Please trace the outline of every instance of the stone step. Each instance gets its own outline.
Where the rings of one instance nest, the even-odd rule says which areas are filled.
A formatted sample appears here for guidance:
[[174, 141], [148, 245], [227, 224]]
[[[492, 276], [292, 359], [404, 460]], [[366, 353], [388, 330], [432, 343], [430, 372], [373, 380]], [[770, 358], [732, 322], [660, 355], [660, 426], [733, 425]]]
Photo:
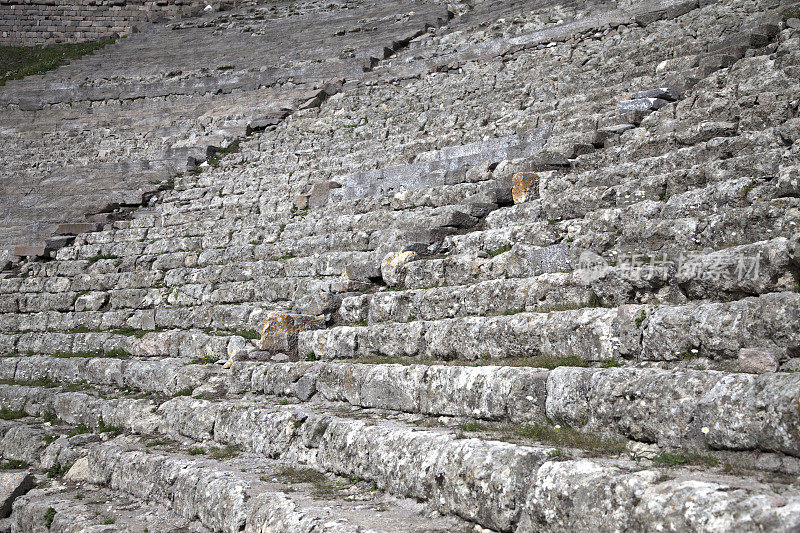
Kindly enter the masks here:
[[132, 532], [182, 530], [191, 531], [209, 531], [196, 521], [177, 516], [161, 505], [155, 505], [150, 501], [136, 499], [124, 493], [89, 484], [79, 484], [65, 487], [62, 483], [44, 481], [44, 486], [40, 486], [21, 497], [15, 503], [13, 513], [9, 519], [12, 525], [12, 530], [21, 533], [48, 531], [62, 533], [81, 531], [128, 531]]
[[[658, 254], [676, 257], [708, 249], [729, 248], [782, 237], [788, 238], [796, 234], [798, 201], [794, 198], [780, 198], [775, 200], [757, 202], [747, 207], [734, 207], [714, 213], [698, 213], [703, 219], [678, 213], [673, 217], [663, 217], [664, 207], [652, 202], [645, 202], [630, 209], [611, 209], [598, 212], [582, 220], [536, 222], [528, 225], [480, 231], [452, 238], [444, 244], [455, 252], [443, 258], [413, 262], [408, 265], [405, 286], [409, 288], [421, 288], [440, 285], [457, 285], [495, 277], [480, 273], [474, 268], [476, 277], [464, 280], [464, 273], [454, 274], [464, 266], [477, 262], [473, 255], [482, 251], [492, 256], [516, 247], [524, 254], [532, 253], [540, 262], [549, 257], [553, 260], [562, 259], [549, 269], [527, 270], [521, 276], [531, 276], [542, 272], [565, 271], [569, 266], [565, 263], [567, 250], [590, 250], [605, 257], [610, 261], [620, 261], [630, 254]], [[491, 261], [485, 257], [472, 267]], [[520, 215], [524, 210], [520, 209], [515, 212]]]
[[339, 326], [324, 330], [300, 332], [298, 352], [327, 360], [372, 357], [426, 357], [438, 360], [469, 360], [544, 356], [551, 357], [576, 357], [580, 360], [595, 361], [630, 359], [634, 361], [672, 361], [695, 354], [720, 362], [737, 358], [741, 348], [772, 347], [793, 354], [800, 341], [793, 329], [793, 317], [797, 312], [800, 293], [780, 292], [723, 303], [689, 303], [685, 305], [624, 305], [617, 308], [586, 308], [545, 313], [520, 313], [506, 316], [457, 318], [432, 321], [419, 320], [405, 323], [391, 323], [357, 327]]
[[[700, 252], [666, 261], [661, 257], [652, 265], [644, 258], [623, 258], [622, 264], [611, 265], [599, 258], [596, 267], [589, 255], [582, 255], [574, 260], [568, 259], [564, 265], [570, 272], [542, 273], [534, 277], [514, 277], [521, 269], [514, 263], [525, 262], [519, 248], [512, 248], [503, 267], [500, 263], [507, 253], [496, 255], [495, 265], [473, 259], [468, 271], [473, 279], [483, 278], [482, 272], [499, 272], [508, 277], [470, 283], [465, 275], [466, 285], [450, 285], [416, 289], [383, 291], [346, 297], [342, 301], [338, 316], [345, 325], [369, 324], [525, 312], [545, 312], [559, 309], [671, 301], [690, 299], [719, 299], [794, 290], [797, 283], [793, 274], [796, 270], [797, 245], [784, 237], [707, 253]], [[454, 263], [445, 263], [447, 268], [454, 267]]]
[[[650, 511], [646, 520], [667, 520], [683, 514], [683, 504], [663, 504], [682, 492], [690, 502], [698, 497], [715, 501], [727, 517], [732, 505], [741, 513], [780, 490], [781, 502], [765, 508], [762, 502], [757, 520], [781, 524], [796, 517], [797, 493], [778, 480], [758, 481], [749, 477], [722, 476], [711, 467], [700, 471], [644, 469], [629, 459], [586, 459], [550, 446], [512, 444], [458, 436], [452, 429], [412, 429], [400, 423], [370, 417], [365, 420], [310, 411], [289, 405], [271, 407], [244, 401], [228, 401], [224, 406], [204, 400], [182, 397], [163, 402], [149, 424], [161, 425], [167, 434], [227, 446], [236, 446], [246, 453], [228, 460], [187, 459], [167, 453], [143, 453], [142, 448], [131, 450], [130, 438], [118, 438], [108, 443], [87, 447], [86, 480], [139, 496], [162, 494], [174, 502], [184, 515], [188, 509], [205, 524], [216, 529], [247, 523], [249, 506], [271, 493], [254, 474], [236, 473], [254, 462], [264, 471], [260, 456], [268, 456], [314, 467], [342, 475], [354, 475], [392, 493], [429, 500], [436, 508], [496, 530], [527, 529], [527, 522], [546, 512], [556, 512], [559, 520], [578, 520], [585, 514], [572, 506], [545, 505], [563, 492], [577, 495], [588, 490], [586, 497], [630, 481], [631, 476], [640, 481], [640, 512]], [[99, 407], [109, 419], [140, 431], [143, 414], [132, 413], [125, 400], [92, 400], [86, 394], [68, 393], [73, 401]], [[52, 393], [53, 400], [29, 408], [50, 407], [68, 423], [75, 423], [74, 411], [56, 399], [61, 393]], [[181, 490], [197, 483], [209, 488], [201, 492]], [[543, 482], [551, 477], [566, 478], [564, 484]], [[586, 474], [597, 483], [587, 486]], [[205, 505], [213, 505], [216, 512], [210, 513]], [[201, 502], [195, 494], [205, 494]], [[661, 509], [653, 515], [653, 506]]]
[[[645, 175], [644, 170], [634, 178], [621, 179], [603, 170], [595, 172], [592, 181], [599, 182], [598, 175], [604, 176], [610, 184], [586, 185], [580, 181], [586, 174], [576, 176], [568, 175], [555, 176], [551, 179], [545, 176], [539, 175], [539, 187], [529, 195], [542, 201], [541, 218], [561, 220], [582, 217], [593, 211], [609, 208], [625, 208], [646, 200], [655, 201], [666, 201], [673, 200], [673, 204], [686, 198], [716, 189], [717, 193], [737, 182], [742, 183], [740, 189], [747, 187], [748, 191], [758, 186], [758, 191], [752, 198], [778, 193], [780, 184], [757, 178], [741, 177], [729, 179], [733, 172], [721, 172], [714, 176], [714, 163], [708, 162], [703, 182], [696, 183], [697, 187], [686, 190], [680, 190], [688, 185], [686, 178], [687, 173], [694, 174], [696, 169], [682, 169], [654, 175]], [[779, 160], [781, 151], [771, 151], [765, 150], [762, 154], [765, 162], [771, 159], [775, 161]], [[743, 162], [752, 160], [752, 155], [746, 155], [737, 160]], [[736, 161], [726, 160], [724, 165], [731, 167], [735, 165]], [[681, 186], [674, 185], [679, 180], [683, 182]], [[725, 181], [717, 181], [718, 176]], [[739, 199], [747, 198], [747, 194]]]
[[43, 354], [60, 355], [65, 357], [104, 354], [109, 357], [125, 358], [131, 356], [163, 356], [222, 359], [229, 357], [228, 348], [240, 347], [248, 341], [238, 333], [252, 336], [253, 332], [218, 332], [193, 329], [179, 329], [159, 331], [140, 330], [132, 328], [128, 330], [90, 331], [83, 333], [49, 332], [25, 332], [0, 335], [0, 352], [7, 354]]
[[675, 2], [673, 6], [682, 6], [679, 8], [671, 7], [669, 11], [644, 2], [637, 3], [626, 8], [596, 13], [576, 21], [557, 25], [553, 27], [525, 34], [509, 39], [501, 39], [478, 43], [461, 48], [445, 56], [426, 61], [417, 61], [413, 64], [406, 66], [400, 79], [426, 75], [428, 72], [436, 70], [436, 65], [460, 65], [470, 61], [485, 61], [524, 50], [536, 49], [539, 45], [551, 45], [569, 40], [573, 35], [586, 33], [591, 34], [608, 25], [633, 24], [635, 16], [652, 18], [658, 16], [670, 19], [674, 18], [699, 7], [698, 2]]
[[[726, 182], [671, 197], [668, 201], [663, 203], [662, 214], [672, 216], [696, 213], [693, 206], [698, 205], [705, 206], [707, 202], [729, 201], [734, 203], [741, 200], [743, 192], [747, 192], [748, 197], [768, 198], [787, 194], [782, 180], [775, 184], [744, 179]], [[487, 232], [475, 232], [462, 237], [455, 237], [450, 240], [455, 246], [455, 250], [475, 248], [477, 242], [491, 236], [490, 242], [477, 244], [480, 248], [493, 250], [502, 247], [509, 242], [506, 236], [513, 230], [500, 231], [491, 229]], [[490, 215], [487, 220], [489, 226], [493, 228], [521, 221], [523, 214], [530, 225], [530, 210], [542, 217], [541, 211], [536, 211], [537, 203], [531, 205], [522, 204], [511, 209], [502, 209]], [[105, 275], [109, 279], [103, 286], [110, 287], [148, 287], [159, 282], [153, 271], [144, 275], [126, 276], [131, 280], [135, 280], [134, 284], [115, 274]], [[120, 259], [100, 259], [88, 266], [94, 266], [95, 270], [114, 266]], [[308, 275], [335, 275], [341, 272], [335, 269], [329, 273], [316, 271]], [[648, 204], [635, 204], [626, 209], [632, 213]], [[79, 284], [75, 289], [82, 290], [101, 288]], [[560, 238], [557, 231], [550, 240]], [[527, 233], [531, 233], [530, 229], [536, 227], [528, 225]], [[39, 292], [40, 288], [34, 287], [32, 292]], [[789, 199], [778, 199], [777, 202], [785, 202]], [[297, 264], [300, 260], [294, 260], [289, 264]], [[206, 258], [213, 257], [207, 250]], [[59, 284], [65, 280], [53, 280]], [[552, 232], [558, 228], [547, 228]], [[109, 257], [97, 255], [93, 257]], [[89, 251], [83, 253], [88, 256]]]
[[[457, 316], [526, 311], [542, 311], [591, 305], [619, 305], [633, 301], [646, 302], [668, 299], [733, 297], [794, 289], [795, 245], [783, 237], [769, 241], [730, 248], [709, 254], [698, 253], [678, 258], [659, 258], [655, 266], [645, 264], [646, 258], [622, 258], [622, 264], [610, 264], [598, 257], [591, 259], [565, 249], [552, 257], [559, 261], [543, 260], [557, 249], [528, 249], [518, 246], [493, 258], [465, 257], [460, 269], [454, 259], [447, 259], [449, 278], [441, 279], [432, 267], [437, 261], [412, 262], [408, 265], [405, 284], [412, 287], [432, 280], [470, 284], [465, 287], [396, 291], [346, 298], [341, 313], [342, 319], [352, 322], [404, 321], [411, 317], [427, 320]], [[53, 308], [54, 298], [66, 299], [64, 305], [72, 306], [96, 296], [109, 303], [115, 314], [99, 312], [0, 315], [0, 322], [6, 330], [43, 330], [42, 324], [51, 324], [45, 328], [65, 330], [82, 327], [90, 331], [128, 327], [147, 329], [178, 326], [180, 322], [171, 321], [168, 308], [162, 309], [157, 317], [138, 311], [119, 312], [126, 307], [137, 309], [150, 298], [155, 303], [166, 297], [153, 298], [153, 291], [112, 291], [79, 296], [71, 293], [46, 294], [31, 292], [32, 298], [24, 301], [14, 294], [0, 298], [7, 311], [32, 311], [30, 301], [46, 305], [41, 310]], [[234, 299], [250, 302], [245, 306], [252, 311], [269, 302], [259, 298], [253, 302], [250, 282], [220, 284], [216, 290]], [[198, 307], [199, 314], [188, 314], [174, 308], [175, 315], [198, 327], [243, 327], [241, 322], [209, 321]], [[297, 278], [296, 284], [305, 282], [306, 295], [317, 291], [348, 290], [346, 284]], [[183, 286], [173, 275], [169, 289], [155, 291], [171, 294], [169, 302], [180, 303], [180, 291], [197, 296], [194, 285]], [[512, 279], [538, 273], [549, 265], [572, 272], [528, 279]], [[287, 291], [283, 298], [300, 298], [301, 293], [291, 288], [292, 278], [282, 278]], [[334, 299], [314, 313], [334, 311], [341, 299]], [[211, 292], [200, 301], [218, 305], [225, 302]], [[546, 298], [551, 291], [560, 294], [558, 303]], [[506, 296], [491, 299], [485, 298], [485, 291]], [[189, 299], [185, 304], [196, 305], [200, 302]], [[487, 282], [474, 282], [481, 278], [488, 278]], [[30, 341], [24, 341], [23, 346], [30, 346]], [[297, 299], [298, 305], [308, 305]]]
[[[540, 201], [540, 218], [552, 218], [557, 220], [580, 217], [604, 208], [628, 208], [644, 200], [667, 202], [673, 205], [701, 200], [712, 204], [729, 203], [734, 199], [741, 201], [762, 197], [769, 198], [794, 195], [789, 172], [776, 170], [778, 179], [749, 177], [730, 169], [745, 165], [753, 156], [726, 159], [724, 164], [729, 168], [716, 172], [709, 167], [707, 175], [698, 174], [700, 162], [692, 163], [691, 167], [675, 169], [673, 165], [676, 159], [659, 156], [645, 166], [623, 165], [574, 174], [537, 174], [536, 186], [526, 191], [527, 203]], [[530, 222], [527, 217], [516, 220], [507, 214], [515, 208], [501, 208], [487, 218], [487, 227], [499, 227]], [[779, 153], [765, 149], [762, 155], [769, 161], [770, 154]], [[754, 188], [758, 188], [757, 194], [749, 195]], [[773, 168], [764, 168], [767, 175]], [[620, 178], [618, 174], [623, 174], [628, 177]], [[701, 164], [709, 166], [709, 160]], [[633, 178], [632, 171], [637, 173]]]
[[[96, 519], [98, 505], [105, 511], [99, 523], [110, 527], [102, 530], [141, 531], [141, 522], [148, 523], [166, 514], [168, 522], [181, 523], [195, 531], [259, 531], [266, 530], [331, 531], [364, 531], [365, 526], [374, 531], [449, 531], [464, 527], [458, 519], [426, 516], [421, 504], [389, 496], [357, 478], [347, 479], [240, 451], [237, 447], [199, 446], [184, 438], [184, 444], [157, 437], [145, 440], [125, 435], [102, 444], [97, 436], [85, 433], [71, 438], [59, 437], [43, 454], [43, 464], [47, 464], [49, 455], [64, 456], [56, 449], [70, 446], [77, 449], [70, 463], [54, 463], [59, 472], [66, 472], [67, 487], [61, 486], [56, 494], [43, 489], [33, 491], [18, 504], [12, 517], [22, 529], [41, 522], [49, 506], [55, 507], [51, 526], [57, 528], [81, 521], [84, 508]], [[109, 506], [106, 499], [98, 501], [96, 506], [65, 501], [67, 497], [83, 493], [82, 502], [91, 494], [105, 494], [118, 503]], [[151, 510], [139, 517], [131, 517], [129, 510], [144, 506], [140, 500], [147, 500]], [[116, 517], [122, 518], [120, 524], [107, 519]], [[116, 506], [122, 507], [120, 514], [114, 513]], [[35, 518], [26, 526], [25, 519]]]
[[501, 137], [461, 146], [456, 146], [436, 151], [420, 153], [413, 164], [384, 168], [369, 172], [352, 174], [341, 178], [340, 188], [330, 190], [328, 202], [334, 203], [359, 197], [383, 195], [390, 192], [428, 188], [447, 184], [448, 172], [473, 166], [485, 161], [492, 163], [515, 157], [524, 157], [539, 152], [552, 131], [548, 127], [534, 130], [507, 137]]
[[[101, 415], [106, 423], [140, 432], [187, 437], [200, 442], [212, 441], [221, 446], [237, 446], [242, 450], [277, 459], [285, 459], [342, 475], [348, 475], [375, 482], [378, 487], [394, 494], [429, 500], [439, 511], [455, 514], [492, 529], [509, 530], [516, 517], [532, 467], [546, 459], [546, 450], [475, 439], [459, 440], [451, 432], [428, 430], [422, 431], [391, 423], [374, 423], [283, 406], [265, 407], [249, 402], [227, 402], [227, 406], [202, 400], [179, 397], [161, 404], [156, 414], [154, 404], [146, 400], [117, 400], [120, 410], [105, 400], [94, 400], [84, 393], [66, 393], [83, 405], [80, 416], [60, 408], [59, 393], [38, 392], [30, 387], [27, 391], [40, 397], [39, 406], [46, 407], [69, 424], [77, 424], [79, 419], [89, 427], [97, 427], [96, 416]], [[139, 452], [126, 454], [122, 457], [113, 452], [95, 448], [89, 450], [89, 480], [98, 483], [112, 482], [111, 488], [123, 488], [136, 496], [143, 496], [144, 487], [113, 482], [114, 478], [136, 480], [147, 479], [157, 494], [162, 491], [157, 466], [168, 472], [173, 470], [170, 461]], [[216, 477], [213, 471], [205, 473], [201, 462], [180, 461], [180, 467], [195, 478]], [[212, 527], [225, 527], [218, 519], [238, 521], [239, 514], [223, 508], [227, 513], [216, 512], [217, 521], [208, 523], [200, 513], [200, 519]], [[132, 473], [111, 475], [115, 466], [124, 464], [133, 469]], [[368, 459], [375, 454], [384, 455], [381, 464]], [[24, 408], [33, 411], [40, 407], [28, 402]], [[410, 461], [420, 466], [416, 468], [401, 468]], [[138, 466], [151, 460], [154, 468]], [[124, 412], [135, 413], [136, 421]], [[379, 445], [369, 452], [370, 443]], [[468, 481], [467, 472], [475, 476]], [[17, 398], [25, 391], [18, 389]]]
[[[676, 146], [675, 140], [659, 135], [658, 124], [649, 124], [644, 128], [631, 129], [624, 133], [619, 146], [597, 151], [590, 156], [581, 156], [575, 159], [573, 174], [563, 177], [579, 187], [613, 187], [619, 183], [633, 183], [634, 179], [653, 181], [662, 180], [661, 187], [670, 195], [683, 192], [692, 188], [724, 180], [746, 176], [772, 176], [778, 173], [782, 149], [775, 148], [774, 143], [779, 140], [777, 128], [768, 128], [762, 131], [742, 132], [736, 134], [734, 130], [729, 129], [733, 123], [705, 123], [697, 124], [697, 127], [720, 128], [709, 133], [711, 137], [690, 146]], [[674, 120], [665, 123], [664, 128], [675, 128]], [[753, 160], [755, 154], [763, 155], [763, 159]], [[665, 152], [667, 146], [672, 149]]]
[[289, 222], [266, 232], [254, 226], [241, 228], [237, 243], [229, 236], [209, 235], [205, 237], [185, 235], [178, 237], [156, 239], [141, 237], [135, 241], [108, 236], [102, 242], [98, 239], [78, 247], [69, 254], [61, 253], [59, 259], [96, 261], [98, 257], [112, 258], [124, 266], [124, 258], [184, 252], [192, 252], [200, 255], [203, 263], [214, 257], [215, 250], [229, 250], [239, 245], [244, 256], [267, 259], [290, 254], [301, 256], [329, 251], [344, 251], [355, 248], [370, 250], [392, 242], [399, 236], [406, 234], [411, 238], [417, 233], [431, 232], [438, 228], [446, 234], [446, 228], [476, 224], [478, 218], [494, 208], [486, 201], [497, 195], [494, 186], [487, 184], [485, 201], [472, 203], [487, 204], [477, 211], [469, 203], [462, 205], [445, 204], [437, 208], [422, 208], [406, 210], [380, 209], [366, 214], [311, 217], [301, 222]]
[[[794, 373], [743, 374], [701, 370], [672, 370], [637, 368], [576, 368], [564, 366], [551, 370], [533, 367], [463, 366], [337, 363], [324, 361], [285, 363], [236, 362], [226, 371], [215, 365], [187, 364], [185, 360], [121, 360], [71, 358], [26, 357], [0, 359], [0, 379], [7, 383], [47, 383], [100, 388], [106, 395], [118, 389], [171, 396], [190, 393], [199, 397], [212, 392], [217, 395], [264, 394], [310, 403], [345, 402], [354, 407], [389, 410], [435, 417], [445, 416], [515, 424], [542, 423], [545, 418], [589, 434], [604, 434], [639, 442], [653, 443], [664, 449], [676, 448], [739, 454], [738, 461], [750, 461], [758, 454], [754, 467], [789, 472], [800, 471], [800, 441], [795, 438], [794, 419], [783, 414], [800, 384]], [[11, 405], [16, 397], [7, 389], [0, 394]], [[754, 414], [768, 405], [768, 417]]]

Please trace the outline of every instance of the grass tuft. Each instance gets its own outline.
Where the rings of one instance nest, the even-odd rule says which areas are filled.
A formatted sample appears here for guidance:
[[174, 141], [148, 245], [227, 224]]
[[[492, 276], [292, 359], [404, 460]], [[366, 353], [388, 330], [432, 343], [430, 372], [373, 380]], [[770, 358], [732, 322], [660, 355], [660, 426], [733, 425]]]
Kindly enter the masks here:
[[122, 427], [117, 425], [106, 425], [101, 416], [99, 420], [98, 419], [97, 433], [108, 433], [115, 436], [120, 434], [124, 431]]
[[309, 484], [313, 486], [315, 492], [319, 495], [328, 495], [334, 492], [336, 488], [328, 479], [324, 474], [313, 469], [300, 467], [285, 466], [276, 473], [276, 477], [285, 483], [298, 484]]
[[92, 432], [91, 428], [89, 428], [85, 423], [80, 423], [72, 428], [66, 436], [71, 437]]
[[663, 452], [652, 459], [652, 461], [669, 467], [674, 467], [686, 465], [698, 465], [710, 467], [715, 467], [719, 465], [719, 460], [713, 456], [700, 454], [692, 452], [682, 453], [675, 453]]
[[499, 255], [509, 251], [511, 250], [512, 246], [508, 245], [506, 245], [497, 248], [493, 250], [487, 252], [490, 257], [493, 258]]
[[72, 60], [94, 52], [113, 42], [113, 38], [97, 42], [68, 44], [58, 44], [43, 46], [0, 46], [0, 87], [10, 80], [20, 79], [32, 75], [39, 75], [68, 63]]
[[53, 507], [48, 507], [44, 514], [44, 525], [48, 530], [52, 526], [55, 516], [56, 512]]
[[527, 438], [561, 447], [576, 448], [599, 454], [620, 454], [626, 450], [624, 439], [612, 438], [581, 432], [569, 426], [544, 423], [524, 424], [515, 431], [516, 435], [523, 438]]
[[202, 356], [197, 358], [192, 359], [188, 364], [203, 364], [201, 365], [209, 364], [213, 364], [219, 359], [211, 355]]
[[23, 469], [28, 467], [28, 463], [22, 460], [17, 460], [11, 459], [13, 460], [8, 460], [0, 463], [0, 470], [10, 470]]
[[216, 459], [224, 459], [233, 457], [237, 456], [240, 452], [239, 447], [228, 445], [223, 447], [213, 448], [209, 449], [209, 454]]
[[16, 420], [27, 416], [26, 411], [22, 410], [9, 409], [3, 406], [0, 410], [0, 419], [5, 420]]
[[60, 464], [57, 460], [47, 472], [47, 476], [50, 478], [54, 478], [63, 476], [69, 469], [69, 468]]

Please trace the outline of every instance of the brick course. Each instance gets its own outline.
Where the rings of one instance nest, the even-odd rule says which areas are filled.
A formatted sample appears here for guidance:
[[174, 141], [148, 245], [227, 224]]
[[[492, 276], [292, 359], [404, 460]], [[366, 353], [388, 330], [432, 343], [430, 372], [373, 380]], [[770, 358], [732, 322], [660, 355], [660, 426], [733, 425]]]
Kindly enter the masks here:
[[[116, 34], [124, 35], [130, 33], [143, 23], [198, 14], [209, 2], [205, 0], [74, 0], [67, 2], [52, 0], [0, 0], [0, 45], [27, 45], [95, 41]], [[223, 4], [235, 4], [237, 0], [225, 0]], [[216, 8], [220, 1], [213, 2]]]

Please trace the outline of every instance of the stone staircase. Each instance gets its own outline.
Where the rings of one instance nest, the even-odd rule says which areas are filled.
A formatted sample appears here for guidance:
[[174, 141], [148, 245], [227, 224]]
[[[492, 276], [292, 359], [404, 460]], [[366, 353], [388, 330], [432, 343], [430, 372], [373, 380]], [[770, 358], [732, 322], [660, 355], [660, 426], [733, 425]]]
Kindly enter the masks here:
[[[8, 147], [3, 156], [0, 247], [20, 256], [50, 256], [63, 242], [49, 239], [62, 223], [106, 222], [125, 215], [133, 207], [148, 206], [156, 192], [171, 187], [177, 174], [194, 170], [199, 163], [235, 148], [237, 139], [251, 132], [275, 125], [293, 111], [316, 105], [340, 89], [342, 81], [358, 79], [374, 58], [382, 58], [387, 50], [400, 49], [414, 36], [446, 21], [449, 13], [440, 6], [412, 2], [391, 8], [373, 2], [352, 10], [347, 2], [322, 2], [311, 0], [294, 3], [255, 3], [236, 12], [207, 13], [196, 19], [152, 26], [106, 47], [101, 55], [89, 56], [45, 75], [11, 82], [0, 93], [2, 142]], [[344, 42], [354, 51], [344, 55], [339, 46]], [[286, 48], [305, 51], [286, 58]], [[325, 10], [324, 27], [320, 27], [319, 10]], [[283, 35], [281, 41], [263, 36]], [[350, 32], [345, 40], [336, 35]]]
[[[132, 530], [253, 531], [790, 531], [800, 527], [800, 430], [797, 415], [800, 303], [797, 77], [800, 35], [783, 21], [796, 3], [722, 0], [715, 2], [481, 2], [444, 7], [428, 1], [415, 14], [340, 3], [257, 6], [151, 30], [198, 40], [277, 31], [259, 19], [338, 13], [335, 38], [318, 31], [323, 46], [353, 43], [344, 84], [307, 104], [238, 131], [235, 145], [184, 172], [138, 207], [61, 231], [70, 235], [50, 258], [9, 262], [0, 279], [0, 441], [0, 458], [34, 472], [40, 486], [15, 500], [9, 523], [12, 531]], [[401, 34], [365, 62], [356, 43], [385, 41], [366, 36], [389, 21], [428, 29]], [[325, 80], [330, 67], [309, 51], [291, 49], [299, 76]], [[236, 86], [224, 96], [238, 117], [254, 117]], [[276, 58], [296, 42], [294, 36], [268, 44]], [[119, 43], [107, 54], [83, 61], [104, 65], [129, 43]], [[132, 84], [143, 106], [160, 97]], [[142, 56], [162, 57], [142, 40]]]

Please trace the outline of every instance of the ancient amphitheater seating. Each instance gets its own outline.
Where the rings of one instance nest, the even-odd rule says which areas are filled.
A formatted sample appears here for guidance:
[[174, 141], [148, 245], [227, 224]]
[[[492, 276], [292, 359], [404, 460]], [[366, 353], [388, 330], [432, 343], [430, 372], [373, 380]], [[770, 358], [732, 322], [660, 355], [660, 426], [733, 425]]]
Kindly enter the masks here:
[[[8, 527], [24, 531], [112, 531], [791, 531], [800, 528], [800, 230], [800, 79], [800, 33], [785, 22], [797, 4], [772, 0], [561, 2], [503, 0], [468, 4], [319, 2], [266, 3], [151, 27], [75, 64], [1, 90], [3, 137], [12, 146], [3, 171], [4, 244], [24, 245], [0, 273], [0, 456], [10, 468], [26, 463], [40, 485], [15, 499]], [[174, 51], [196, 47], [181, 74]], [[76, 186], [61, 195], [48, 190], [68, 181]]]

